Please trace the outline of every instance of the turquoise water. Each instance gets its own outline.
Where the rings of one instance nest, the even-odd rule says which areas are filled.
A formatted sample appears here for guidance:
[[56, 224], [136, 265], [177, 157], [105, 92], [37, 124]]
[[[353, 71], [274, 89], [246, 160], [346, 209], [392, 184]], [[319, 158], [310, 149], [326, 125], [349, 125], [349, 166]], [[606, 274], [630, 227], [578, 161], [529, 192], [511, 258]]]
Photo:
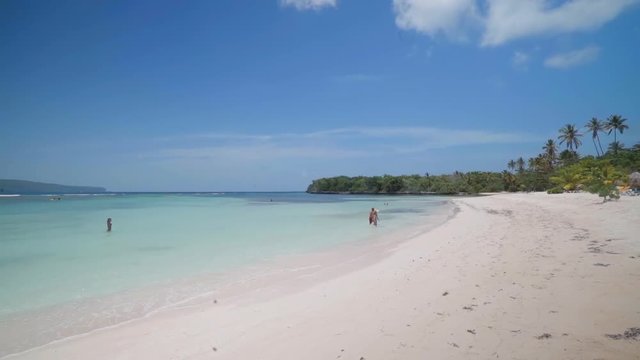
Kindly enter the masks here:
[[[62, 201], [52, 200], [47, 196], [24, 196], [16, 198], [0, 198], [0, 303], [0, 316], [17, 312], [115, 292], [132, 288], [205, 273], [222, 271], [281, 255], [305, 252], [363, 239], [375, 233], [389, 231], [410, 223], [436, 209], [444, 200], [436, 197], [378, 197], [323, 195], [313, 195], [302, 193], [243, 193], [239, 194], [128, 194], [97, 196], [62, 196]], [[371, 206], [381, 209], [380, 226], [376, 229], [367, 225], [367, 215]], [[113, 232], [106, 232], [106, 220], [110, 216], [113, 220]]]

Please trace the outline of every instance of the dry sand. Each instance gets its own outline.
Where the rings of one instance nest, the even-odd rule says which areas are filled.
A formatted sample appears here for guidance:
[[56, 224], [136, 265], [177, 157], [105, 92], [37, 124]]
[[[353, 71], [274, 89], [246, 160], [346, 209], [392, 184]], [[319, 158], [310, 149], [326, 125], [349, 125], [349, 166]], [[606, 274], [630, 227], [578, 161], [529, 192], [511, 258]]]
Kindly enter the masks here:
[[280, 279], [276, 285], [235, 297], [167, 311], [119, 326], [47, 345], [10, 358], [24, 359], [431, 359], [640, 359], [640, 321], [640, 198], [624, 197], [618, 201], [603, 203], [598, 197], [588, 194], [502, 194], [485, 197], [454, 199], [459, 211], [452, 219], [434, 229], [396, 245], [392, 251], [380, 250], [384, 255], [352, 267], [334, 263], [322, 271], [334, 274], [325, 277], [309, 274], [304, 286], [299, 286], [302, 276]]

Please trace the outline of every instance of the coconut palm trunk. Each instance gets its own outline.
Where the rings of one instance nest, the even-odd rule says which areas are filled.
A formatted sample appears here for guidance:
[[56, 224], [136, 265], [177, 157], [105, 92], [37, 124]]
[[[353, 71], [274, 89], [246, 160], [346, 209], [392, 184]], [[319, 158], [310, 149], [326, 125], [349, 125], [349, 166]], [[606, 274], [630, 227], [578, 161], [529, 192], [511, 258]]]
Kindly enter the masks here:
[[[599, 133], [604, 130], [604, 124], [600, 120], [594, 117], [589, 121], [587, 122], [586, 127], [591, 133], [593, 142], [594, 142], [594, 147], [596, 148], [596, 152], [599, 156], [604, 155], [604, 151], [602, 149], [599, 138]], [[596, 145], [596, 139], [599, 142]], [[598, 148], [599, 145], [599, 150]]]
[[[618, 144], [617, 141], [617, 132], [623, 134], [624, 130], [630, 127], [624, 123], [628, 120], [619, 115], [611, 115], [607, 120], [606, 127], [605, 127], [608, 131], [609, 135], [612, 131], [614, 134], [614, 143]], [[617, 148], [614, 149], [614, 154], [617, 154]]]
[[598, 143], [598, 144], [600, 148], [600, 152], [604, 157], [604, 151], [603, 151], [599, 137], [599, 134], [596, 135]]

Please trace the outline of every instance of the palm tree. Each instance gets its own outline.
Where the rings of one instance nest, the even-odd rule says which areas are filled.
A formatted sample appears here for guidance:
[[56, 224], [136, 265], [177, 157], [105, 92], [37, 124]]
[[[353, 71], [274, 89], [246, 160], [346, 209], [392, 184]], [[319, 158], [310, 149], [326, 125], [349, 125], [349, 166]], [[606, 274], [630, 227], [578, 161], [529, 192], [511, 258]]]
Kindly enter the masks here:
[[521, 174], [524, 172], [525, 168], [525, 162], [523, 158], [521, 157], [519, 157], [516, 161], [517, 172], [520, 174]]
[[[596, 151], [598, 156], [600, 156], [600, 154], [604, 155], [601, 144], [599, 138], [599, 132], [604, 132], [605, 128], [605, 124], [595, 117], [593, 117], [586, 125], [587, 129], [592, 132], [592, 138], [594, 143], [594, 147], [596, 147]], [[596, 146], [596, 138], [600, 148], [600, 152], [598, 149], [598, 146]]]
[[566, 167], [559, 169], [554, 176], [549, 179], [554, 183], [561, 187], [566, 191], [573, 191], [578, 189], [582, 180], [582, 174], [578, 171]]
[[516, 165], [515, 161], [513, 159], [509, 161], [507, 165], [508, 169], [513, 170], [515, 169]]
[[579, 133], [574, 124], [567, 124], [559, 130], [561, 134], [557, 137], [560, 141], [559, 144], [566, 143], [568, 149], [573, 150], [574, 146], [576, 149], [582, 144], [579, 137], [583, 135]]
[[557, 148], [555, 143], [553, 139], [548, 139], [546, 143], [543, 147], [544, 152], [545, 151], [544, 155], [547, 161], [547, 165], [549, 170], [552, 170], [554, 164], [557, 157]]
[[566, 166], [574, 164], [578, 162], [579, 158], [579, 156], [576, 151], [569, 150], [567, 149], [568, 150], [563, 150], [559, 155], [559, 160], [562, 165], [562, 166]]
[[[623, 118], [619, 115], [611, 115], [607, 120], [605, 125], [605, 129], [608, 130], [609, 135], [613, 130], [614, 136], [614, 142], [617, 142], [617, 137], [616, 135], [618, 131], [623, 135], [624, 130], [630, 128], [624, 123], [627, 119]], [[617, 151], [613, 153], [617, 155]]]
[[502, 179], [505, 186], [504, 190], [509, 191], [516, 191], [517, 189], [516, 176], [511, 173], [508, 171], [503, 171], [502, 174]]
[[537, 172], [545, 172], [546, 170], [546, 160], [544, 155], [542, 154], [538, 154], [534, 160], [534, 165]]
[[608, 151], [612, 152], [613, 154], [617, 154], [619, 151], [624, 149], [624, 144], [621, 143], [617, 141], [615, 141], [611, 143], [608, 148]]
[[612, 115], [607, 119], [607, 123], [605, 125], [605, 129], [608, 130], [608, 134], [610, 134], [613, 130], [614, 134], [614, 141], [617, 141], [616, 133], [619, 132], [623, 135], [624, 130], [629, 128], [628, 125], [624, 124], [624, 123], [627, 119], [623, 118], [619, 115]]

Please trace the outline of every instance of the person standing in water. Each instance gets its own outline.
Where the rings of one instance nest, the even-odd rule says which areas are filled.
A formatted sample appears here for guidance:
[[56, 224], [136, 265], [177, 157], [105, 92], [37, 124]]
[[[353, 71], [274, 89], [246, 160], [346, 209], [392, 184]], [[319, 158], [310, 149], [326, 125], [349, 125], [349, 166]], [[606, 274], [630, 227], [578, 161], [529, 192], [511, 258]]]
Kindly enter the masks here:
[[371, 208], [371, 212], [369, 214], [369, 222], [370, 226], [372, 224], [375, 226], [377, 226], [378, 220], [378, 212], [375, 208]]
[[111, 232], [112, 228], [112, 220], [113, 219], [109, 218], [107, 220], [107, 231], [110, 232]]

